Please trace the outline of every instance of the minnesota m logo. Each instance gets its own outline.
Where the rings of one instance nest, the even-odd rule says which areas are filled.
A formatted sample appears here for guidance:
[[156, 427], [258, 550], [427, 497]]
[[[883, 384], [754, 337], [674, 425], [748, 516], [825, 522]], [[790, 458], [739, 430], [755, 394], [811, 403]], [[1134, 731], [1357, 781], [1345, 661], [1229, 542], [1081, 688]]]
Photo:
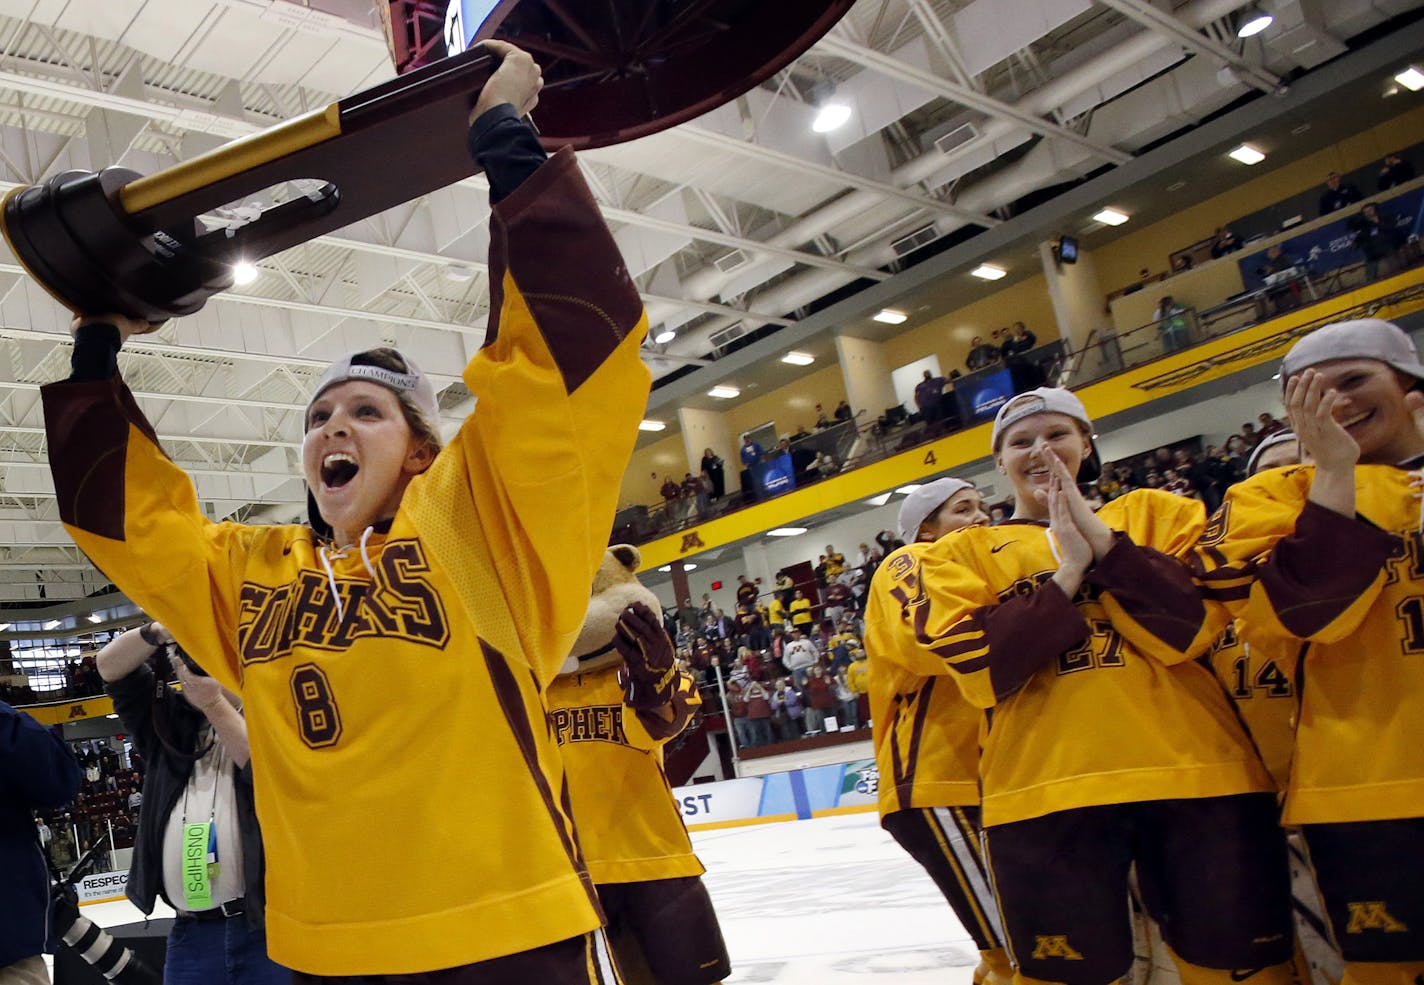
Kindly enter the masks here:
[[691, 531], [684, 535], [680, 549], [680, 553], [685, 553], [696, 548], [706, 547], [698, 531]]
[[1346, 933], [1353, 934], [1361, 933], [1367, 930], [1381, 930], [1388, 933], [1407, 932], [1409, 928], [1390, 914], [1381, 900], [1368, 902], [1349, 902], [1347, 906], [1350, 918]]
[[1051, 958], [1061, 958], [1067, 960], [1083, 960], [1083, 956], [1069, 945], [1067, 935], [1037, 935], [1035, 939], [1036, 943], [1032, 958], [1036, 960]]

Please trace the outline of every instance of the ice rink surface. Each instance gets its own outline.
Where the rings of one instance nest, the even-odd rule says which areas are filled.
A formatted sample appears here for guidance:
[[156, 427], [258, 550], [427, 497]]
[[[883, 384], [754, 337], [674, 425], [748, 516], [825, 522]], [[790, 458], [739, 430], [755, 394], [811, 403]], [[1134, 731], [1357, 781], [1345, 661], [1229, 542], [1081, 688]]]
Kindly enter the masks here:
[[[880, 827], [874, 812], [697, 832], [691, 838], [708, 871], [705, 878], [717, 909], [735, 972], [727, 983], [774, 983], [778, 985], [854, 985], [873, 982], [906, 985], [969, 985], [979, 957], [973, 944], [928, 876]], [[104, 927], [132, 923], [143, 917], [125, 901], [84, 906], [84, 914]], [[154, 917], [172, 915], [160, 901]]]
[[705, 878], [716, 906], [734, 969], [728, 983], [775, 983], [779, 985], [850, 985], [875, 982], [911, 985], [970, 985], [978, 951], [929, 877], [880, 827], [874, 812], [697, 832], [691, 838], [708, 871]]

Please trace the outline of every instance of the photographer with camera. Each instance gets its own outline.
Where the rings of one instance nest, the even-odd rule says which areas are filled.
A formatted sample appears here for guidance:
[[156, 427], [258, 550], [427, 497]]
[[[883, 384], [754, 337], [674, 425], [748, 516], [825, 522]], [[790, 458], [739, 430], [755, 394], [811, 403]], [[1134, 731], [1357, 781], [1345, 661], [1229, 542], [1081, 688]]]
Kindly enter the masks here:
[[71, 801], [80, 787], [80, 770], [72, 752], [57, 734], [4, 702], [0, 702], [0, 872], [5, 876], [0, 881], [0, 985], [42, 985], [50, 981], [42, 955], [46, 941], [49, 879], [33, 812], [37, 808], [58, 808]]
[[263, 854], [254, 803], [247, 731], [236, 696], [202, 673], [161, 624], [152, 622], [116, 637], [99, 652], [96, 663], [122, 723], [146, 764], [135, 849], [126, 894], [141, 911], [150, 915], [159, 894], [178, 914], [168, 939], [164, 975], [164, 985], [287, 985], [291, 973], [268, 959], [262, 918]]

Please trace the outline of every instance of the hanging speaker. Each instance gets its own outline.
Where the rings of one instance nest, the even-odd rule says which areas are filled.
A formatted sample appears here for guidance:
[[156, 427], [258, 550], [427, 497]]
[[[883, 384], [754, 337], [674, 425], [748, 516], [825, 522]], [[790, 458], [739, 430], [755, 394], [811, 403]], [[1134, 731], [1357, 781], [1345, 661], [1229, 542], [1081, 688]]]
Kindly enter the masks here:
[[[553, 0], [455, 0], [444, 8], [439, 44], [413, 29], [409, 8], [433, 5], [399, 0], [387, 12], [387, 31], [397, 63], [410, 70], [381, 85], [147, 177], [117, 166], [98, 172], [68, 172], [6, 196], [0, 225], [19, 262], [61, 303], [76, 313], [122, 313], [155, 324], [199, 310], [209, 297], [232, 286], [234, 264], [259, 260], [467, 178], [478, 170], [466, 151], [467, 116], [496, 63], [477, 43], [491, 37], [518, 44], [540, 61], [545, 81], [536, 117], [546, 147], [592, 148], [637, 138], [687, 121], [733, 99], [785, 67], [814, 43], [852, 6], [854, 0], [605, 0], [599, 4]], [[465, 49], [447, 57], [432, 57], [440, 48]]]

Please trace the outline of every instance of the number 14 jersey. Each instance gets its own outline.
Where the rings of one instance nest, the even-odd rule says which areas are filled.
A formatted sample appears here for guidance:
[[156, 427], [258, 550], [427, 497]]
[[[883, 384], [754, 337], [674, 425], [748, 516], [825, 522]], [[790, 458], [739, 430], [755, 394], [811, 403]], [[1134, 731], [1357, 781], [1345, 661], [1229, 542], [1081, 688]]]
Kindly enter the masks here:
[[1424, 816], [1424, 542], [1420, 533], [1420, 506], [1406, 469], [1374, 465], [1356, 467], [1356, 518], [1342, 517], [1307, 502], [1314, 470], [1310, 465], [1268, 470], [1232, 488], [1196, 552], [1197, 576], [1218, 620], [1236, 615], [1241, 634], [1252, 641], [1293, 643], [1300, 658], [1286, 673], [1299, 685], [1299, 713], [1284, 812], [1287, 824], [1353, 822]]

